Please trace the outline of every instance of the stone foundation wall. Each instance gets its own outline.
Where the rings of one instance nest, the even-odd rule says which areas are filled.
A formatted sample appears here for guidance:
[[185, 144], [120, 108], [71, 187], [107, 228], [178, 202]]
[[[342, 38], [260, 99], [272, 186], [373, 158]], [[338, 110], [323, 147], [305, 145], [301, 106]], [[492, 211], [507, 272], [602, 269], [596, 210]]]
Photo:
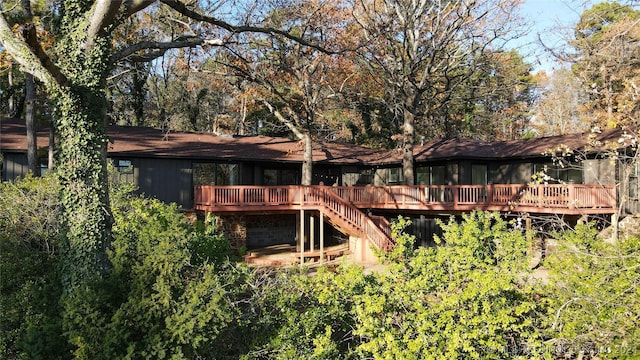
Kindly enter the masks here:
[[255, 216], [243, 215], [227, 215], [219, 216], [218, 228], [226, 235], [233, 249], [238, 249], [242, 247], [252, 248], [268, 246], [278, 244], [291, 244], [295, 245], [296, 239], [296, 215], [290, 214], [274, 214], [272, 215], [259, 215]]
[[246, 216], [242, 215], [227, 215], [225, 216], [219, 216], [218, 227], [227, 237], [233, 249], [239, 249], [243, 247], [247, 246], [247, 233]]
[[296, 215], [288, 214], [281, 214], [277, 215], [250, 216], [246, 216], [247, 226], [247, 241], [246, 246], [249, 248], [262, 247], [279, 244], [290, 244], [295, 245], [296, 241]]

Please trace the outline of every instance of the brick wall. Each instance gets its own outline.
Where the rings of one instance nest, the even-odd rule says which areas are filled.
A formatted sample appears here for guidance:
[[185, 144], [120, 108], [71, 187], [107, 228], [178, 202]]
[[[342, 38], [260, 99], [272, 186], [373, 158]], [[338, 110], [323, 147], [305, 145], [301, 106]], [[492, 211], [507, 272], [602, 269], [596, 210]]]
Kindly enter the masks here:
[[233, 249], [238, 249], [242, 247], [246, 246], [247, 240], [247, 235], [246, 216], [242, 215], [227, 215], [225, 216], [220, 216], [218, 224], [219, 229], [226, 235]]

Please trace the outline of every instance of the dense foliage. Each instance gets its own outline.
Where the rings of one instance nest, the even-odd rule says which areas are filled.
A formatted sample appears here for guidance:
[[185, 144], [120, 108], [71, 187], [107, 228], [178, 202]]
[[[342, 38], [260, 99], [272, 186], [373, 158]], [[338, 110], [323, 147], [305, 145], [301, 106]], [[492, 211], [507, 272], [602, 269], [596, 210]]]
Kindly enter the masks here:
[[549, 292], [553, 293], [551, 311], [547, 320], [554, 342], [560, 350], [573, 356], [581, 352], [590, 355], [600, 353], [602, 357], [617, 358], [636, 358], [640, 353], [640, 236], [622, 239], [612, 244], [603, 241], [596, 236], [597, 230], [590, 224], [579, 224], [575, 231], [559, 234], [560, 248], [548, 259], [548, 265], [551, 270], [551, 280]]
[[528, 267], [531, 246], [524, 234], [496, 214], [477, 212], [443, 225], [444, 232], [436, 247], [414, 248], [415, 239], [401, 230], [409, 223], [400, 217], [392, 229], [399, 247], [384, 257], [385, 269], [368, 273], [358, 266], [344, 264], [335, 269], [323, 268], [310, 275], [304, 267], [285, 270], [255, 270], [235, 262], [227, 241], [216, 231], [213, 217], [193, 225], [172, 205], [132, 195], [126, 187], [113, 188], [114, 241], [108, 253], [111, 267], [107, 275], [71, 292], [64, 291], [60, 265], [57, 184], [51, 177], [0, 184], [0, 291], [0, 357], [8, 359], [111, 359], [115, 358], [148, 359], [240, 358], [245, 359], [373, 359], [476, 358], [480, 359], [577, 357], [634, 358], [640, 354], [638, 329], [640, 237], [609, 244], [597, 238], [594, 228], [588, 224], [579, 225], [574, 231], [556, 234], [561, 246], [544, 264], [552, 273], [548, 285], [539, 284]]

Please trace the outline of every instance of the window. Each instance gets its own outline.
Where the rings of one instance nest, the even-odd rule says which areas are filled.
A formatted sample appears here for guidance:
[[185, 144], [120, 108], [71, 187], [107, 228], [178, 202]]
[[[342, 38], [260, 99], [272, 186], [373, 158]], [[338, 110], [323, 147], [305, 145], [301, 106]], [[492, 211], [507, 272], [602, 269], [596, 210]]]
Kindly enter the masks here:
[[288, 170], [284, 169], [286, 170], [282, 170], [281, 179], [281, 184], [284, 185], [295, 185], [300, 183], [298, 175], [298, 171], [294, 170]]
[[238, 183], [239, 168], [238, 164], [216, 164], [216, 185], [237, 185]]
[[488, 168], [486, 164], [472, 164], [471, 169], [471, 184], [474, 185], [486, 185], [488, 182], [487, 176], [488, 170]]
[[433, 185], [446, 185], [446, 174], [445, 167], [446, 166], [443, 165], [439, 166], [432, 166], [431, 169], [431, 173], [430, 184]]
[[388, 175], [387, 179], [388, 179], [387, 183], [390, 184], [398, 184], [403, 182], [403, 169], [401, 168], [389, 168], [388, 171]]
[[278, 170], [274, 169], [265, 169], [264, 171], [263, 180], [263, 184], [269, 186], [273, 186], [278, 185]]
[[132, 174], [133, 172], [133, 167], [132, 162], [131, 160], [127, 160], [120, 159], [117, 163], [117, 169], [119, 173], [124, 174]]
[[541, 172], [549, 176], [549, 182], [554, 183], [572, 183], [581, 184], [583, 181], [583, 177], [582, 164], [578, 167], [564, 167], [551, 163], [538, 163], [534, 165], [534, 174], [538, 174]]
[[374, 184], [374, 176], [375, 170], [373, 169], [361, 169], [359, 172], [357, 182], [356, 180], [356, 185], [370, 185]]
[[418, 167], [416, 175], [417, 184], [424, 185], [446, 185], [446, 173], [444, 165], [437, 165], [435, 166], [430, 166]]
[[293, 169], [264, 169], [263, 174], [263, 184], [271, 186], [278, 185], [296, 185], [300, 183], [300, 171]]
[[204, 185], [237, 185], [239, 182], [239, 164], [202, 163], [194, 163], [193, 181], [195, 186]]

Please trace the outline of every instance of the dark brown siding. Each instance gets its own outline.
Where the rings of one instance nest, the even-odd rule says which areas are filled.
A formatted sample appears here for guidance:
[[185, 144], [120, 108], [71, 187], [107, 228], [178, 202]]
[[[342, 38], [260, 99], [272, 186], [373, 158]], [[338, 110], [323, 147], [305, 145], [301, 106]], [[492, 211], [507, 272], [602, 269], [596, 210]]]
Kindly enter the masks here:
[[505, 164], [495, 163], [491, 164], [489, 168], [489, 180], [495, 184], [525, 184], [531, 181], [532, 171], [532, 164], [529, 162], [524, 162], [522, 163], [509, 163]]
[[3, 156], [4, 157], [2, 167], [2, 181], [8, 181], [13, 180], [18, 177], [23, 177], [27, 174], [28, 170], [28, 165], [27, 158], [25, 154], [10, 153], [4, 153]]
[[192, 164], [191, 160], [171, 159], [162, 159], [134, 158], [132, 162], [134, 169], [134, 174], [135, 182], [139, 188], [139, 192], [167, 203], [174, 202], [186, 209], [191, 209], [193, 206], [193, 195]]

